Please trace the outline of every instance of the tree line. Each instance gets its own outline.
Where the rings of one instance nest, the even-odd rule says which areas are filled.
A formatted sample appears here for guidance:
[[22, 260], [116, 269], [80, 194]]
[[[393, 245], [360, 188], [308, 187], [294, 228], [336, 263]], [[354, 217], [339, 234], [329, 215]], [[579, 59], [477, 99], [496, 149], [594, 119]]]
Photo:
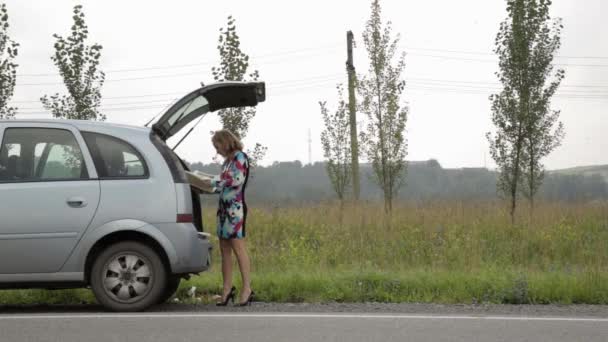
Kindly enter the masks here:
[[[312, 165], [305, 165], [298, 161], [276, 162], [267, 166], [257, 166], [246, 197], [254, 205], [274, 206], [310, 204], [339, 199], [331, 187], [331, 182], [326, 172], [327, 162], [317, 162]], [[500, 173], [483, 168], [469, 168], [453, 169], [443, 168], [437, 160], [408, 162], [408, 185], [394, 199], [400, 201], [412, 201], [420, 203], [427, 201], [446, 200], [479, 201], [495, 201], [501, 199], [495, 188]], [[586, 175], [581, 173], [571, 174], [563, 174], [559, 172], [549, 172], [546, 176], [545, 183], [538, 195], [538, 200], [573, 203], [586, 203], [599, 200], [608, 200], [608, 184], [605, 178], [599, 174]], [[382, 201], [383, 193], [374, 182], [371, 176], [373, 169], [370, 164], [361, 163], [361, 201]], [[220, 169], [220, 164], [203, 164], [198, 162], [190, 164], [191, 168], [216, 175]], [[211, 196], [204, 196], [212, 205], [217, 199]]]

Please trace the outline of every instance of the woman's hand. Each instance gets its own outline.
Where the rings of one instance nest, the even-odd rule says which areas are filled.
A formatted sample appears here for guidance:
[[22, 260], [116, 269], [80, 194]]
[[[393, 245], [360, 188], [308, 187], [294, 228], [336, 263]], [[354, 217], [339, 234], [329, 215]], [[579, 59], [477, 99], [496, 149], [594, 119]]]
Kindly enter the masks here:
[[212, 187], [211, 180], [212, 179], [201, 179], [201, 183], [206, 186], [210, 188]]

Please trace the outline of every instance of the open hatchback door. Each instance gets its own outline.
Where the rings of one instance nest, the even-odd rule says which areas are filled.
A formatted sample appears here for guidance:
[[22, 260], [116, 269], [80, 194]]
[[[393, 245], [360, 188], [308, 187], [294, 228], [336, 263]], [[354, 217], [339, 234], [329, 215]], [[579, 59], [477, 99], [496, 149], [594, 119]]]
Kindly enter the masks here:
[[[185, 194], [188, 188], [191, 192], [193, 221], [199, 232], [203, 232], [202, 211], [200, 196], [201, 190], [191, 184], [185, 171], [190, 171], [189, 166], [173, 151], [179, 144], [175, 145], [172, 150], [166, 145], [166, 141], [192, 122], [210, 112], [228, 108], [255, 106], [260, 102], [265, 101], [265, 82], [218, 82], [196, 89], [179, 100], [168, 109], [152, 127], [152, 140], [163, 156], [171, 171], [177, 187], [181, 187], [180, 193]], [[185, 139], [189, 131], [181, 139]]]
[[254, 106], [265, 100], [265, 82], [219, 82], [202, 87], [188, 94], [171, 106], [165, 113], [152, 127], [153, 131], [164, 141], [170, 138], [191, 122], [207, 113], [226, 108]]

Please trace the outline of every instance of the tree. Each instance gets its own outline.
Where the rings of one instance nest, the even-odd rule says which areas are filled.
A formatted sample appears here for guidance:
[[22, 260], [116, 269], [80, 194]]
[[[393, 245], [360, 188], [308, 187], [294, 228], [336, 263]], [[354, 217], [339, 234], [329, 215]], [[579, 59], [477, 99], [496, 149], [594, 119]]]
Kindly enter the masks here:
[[[550, 101], [564, 76], [563, 70], [557, 70], [555, 81], [544, 87], [553, 69], [551, 64], [554, 55], [560, 45], [559, 35], [562, 23], [554, 21], [551, 30], [548, 25], [550, 0], [508, 0], [507, 5], [508, 17], [500, 26], [495, 42], [495, 52], [499, 57], [499, 70], [496, 74], [502, 84], [503, 88], [500, 93], [489, 96], [492, 103], [492, 120], [496, 128], [495, 134], [488, 133], [487, 137], [490, 143], [490, 152], [498, 167], [500, 174], [497, 185], [499, 192], [509, 198], [511, 220], [515, 222], [515, 215], [519, 193], [523, 192], [532, 201], [540, 186], [544, 173], [540, 160], [558, 146], [563, 136], [563, 127], [561, 123], [554, 127], [560, 113], [549, 111]], [[521, 189], [520, 184], [524, 184], [525, 190]]]
[[[255, 70], [247, 75], [249, 67], [249, 56], [240, 49], [240, 39], [236, 31], [235, 20], [232, 16], [228, 16], [226, 28], [220, 28], [220, 33], [217, 46], [220, 56], [220, 63], [219, 67], [213, 67], [212, 72], [214, 80], [219, 82], [226, 81], [257, 81], [259, 78], [259, 72]], [[217, 111], [221, 122], [224, 128], [234, 133], [241, 139], [245, 138], [248, 131], [251, 120], [255, 117], [256, 111], [256, 107], [241, 107], [239, 108], [230, 108]], [[268, 148], [256, 143], [254, 149], [248, 151], [251, 165], [255, 167], [259, 161], [263, 158]]]
[[365, 113], [368, 119], [366, 132], [362, 132], [361, 137], [362, 149], [373, 168], [372, 177], [382, 190], [384, 199], [385, 210], [388, 214], [392, 209], [392, 202], [398, 191], [404, 183], [406, 169], [407, 143], [405, 133], [408, 111], [407, 106], [401, 104], [401, 97], [404, 91], [405, 83], [402, 79], [402, 73], [405, 67], [405, 53], [397, 54], [397, 50], [400, 37], [391, 38], [392, 29], [390, 21], [383, 25], [379, 0], [373, 0], [371, 7], [371, 15], [362, 37], [370, 60], [369, 74], [358, 81], [359, 90], [362, 100], [361, 111]]
[[9, 119], [14, 117], [17, 108], [9, 106], [8, 104], [13, 95], [16, 82], [16, 69], [18, 65], [13, 62], [18, 53], [18, 48], [19, 44], [10, 39], [8, 32], [9, 25], [8, 20], [8, 12], [5, 4], [4, 3], [0, 5], [0, 119]]
[[521, 57], [525, 62], [522, 66], [527, 79], [522, 83], [529, 95], [525, 119], [525, 145], [522, 168], [525, 183], [522, 188], [522, 192], [529, 202], [532, 210], [534, 206], [534, 199], [543, 182], [545, 170], [541, 160], [559, 146], [565, 135], [563, 123], [559, 121], [560, 111], [550, 109], [551, 100], [565, 76], [564, 70], [558, 68], [552, 81], [549, 80], [554, 68], [552, 64], [554, 57], [561, 45], [561, 19], [551, 20], [549, 14], [550, 0], [524, 1], [519, 0], [519, 5], [524, 7], [528, 18], [525, 22], [524, 32], [528, 48], [528, 52]]
[[333, 188], [342, 204], [343, 204], [346, 192], [349, 187], [352, 175], [351, 162], [350, 129], [350, 122], [348, 112], [348, 106], [343, 98], [343, 90], [342, 86], [338, 86], [339, 100], [337, 110], [332, 114], [330, 114], [325, 101], [320, 101], [319, 104], [324, 122], [325, 128], [321, 134], [321, 140], [323, 148], [324, 156], [327, 160], [326, 166], [326, 170]]
[[72, 32], [68, 39], [56, 34], [52, 36], [56, 39], [54, 46], [55, 54], [50, 58], [58, 68], [59, 72], [68, 91], [68, 95], [57, 94], [50, 96], [46, 95], [40, 99], [45, 109], [50, 110], [54, 117], [58, 118], [88, 120], [105, 120], [106, 116], [99, 111], [101, 99], [101, 88], [105, 80], [105, 74], [98, 68], [101, 55], [102, 46], [98, 44], [86, 45], [89, 32], [83, 16], [82, 5], [76, 5], [74, 9]]

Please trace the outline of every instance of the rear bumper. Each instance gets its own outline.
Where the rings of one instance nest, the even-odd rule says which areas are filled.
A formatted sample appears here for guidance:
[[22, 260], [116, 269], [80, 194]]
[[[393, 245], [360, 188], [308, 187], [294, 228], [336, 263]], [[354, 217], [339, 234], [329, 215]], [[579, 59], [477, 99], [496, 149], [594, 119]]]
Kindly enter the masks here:
[[[199, 273], [208, 270], [211, 264], [211, 256], [212, 244], [209, 238], [209, 234], [197, 232], [196, 236], [191, 241], [191, 245], [189, 249], [189, 254], [185, 255], [180, 255], [182, 262], [172, 268], [173, 273], [178, 274], [182, 274]], [[178, 255], [180, 254], [178, 250]]]
[[171, 270], [172, 274], [184, 274], [199, 273], [205, 271], [210, 267], [212, 243], [209, 234], [198, 232], [192, 223], [177, 223], [175, 224], [163, 224], [157, 225], [170, 242], [174, 251], [174, 258], [170, 258]]

